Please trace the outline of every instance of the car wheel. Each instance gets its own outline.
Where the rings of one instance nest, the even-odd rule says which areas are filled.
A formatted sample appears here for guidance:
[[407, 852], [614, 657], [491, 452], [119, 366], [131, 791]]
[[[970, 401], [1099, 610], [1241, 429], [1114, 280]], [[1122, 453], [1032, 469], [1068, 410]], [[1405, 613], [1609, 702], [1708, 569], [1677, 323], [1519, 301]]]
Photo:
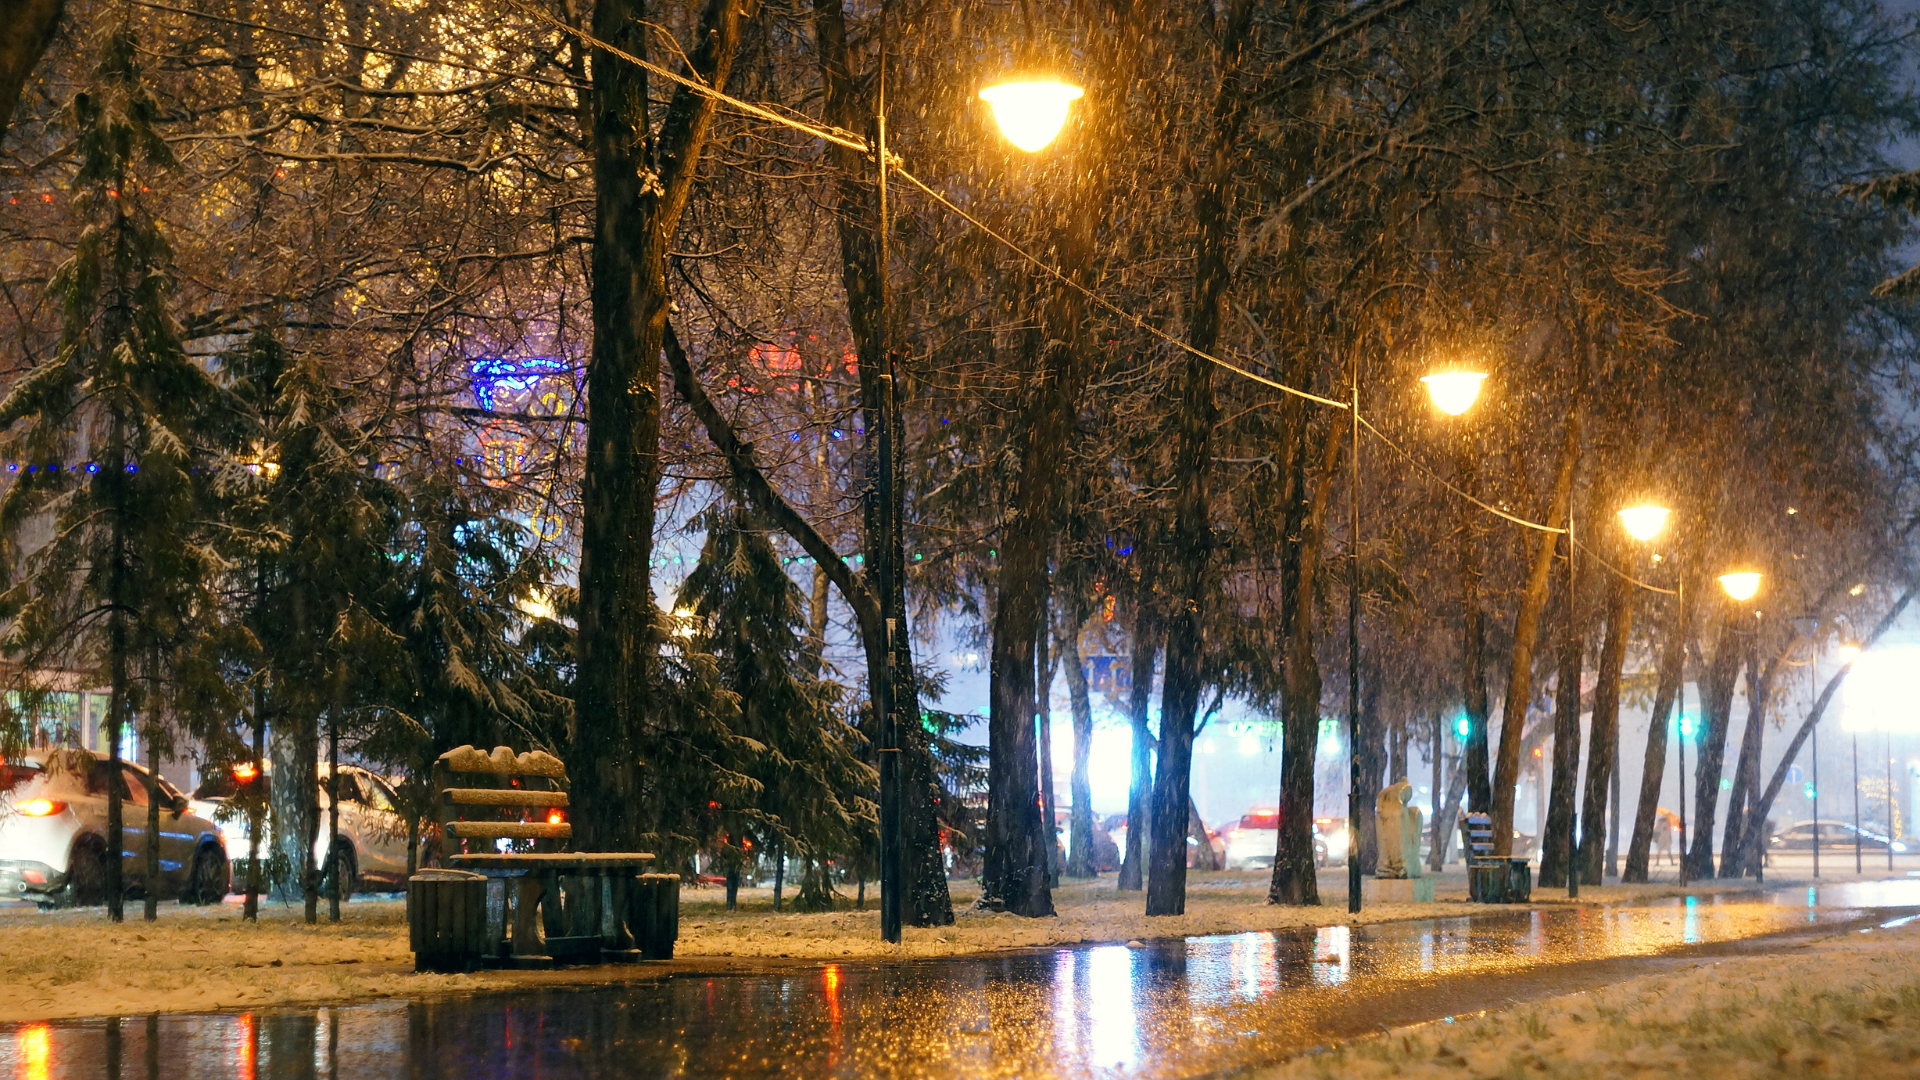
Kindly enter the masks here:
[[353, 895], [357, 885], [357, 877], [355, 861], [351, 851], [341, 851], [333, 854], [329, 861], [322, 884], [321, 897], [328, 897], [337, 880], [340, 900], [344, 904]]
[[101, 905], [105, 903], [106, 882], [104, 849], [95, 837], [83, 837], [70, 855], [67, 883], [51, 895], [53, 904], [60, 907]]
[[214, 845], [205, 845], [196, 852], [182, 897], [183, 902], [191, 904], [219, 904], [230, 891], [231, 875], [226, 854]]

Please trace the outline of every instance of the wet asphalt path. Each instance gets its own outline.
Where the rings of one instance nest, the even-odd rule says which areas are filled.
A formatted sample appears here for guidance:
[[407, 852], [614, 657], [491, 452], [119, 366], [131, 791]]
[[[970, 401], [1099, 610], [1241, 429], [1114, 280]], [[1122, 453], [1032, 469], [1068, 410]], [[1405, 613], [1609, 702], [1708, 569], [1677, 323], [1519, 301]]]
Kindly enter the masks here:
[[1903, 906], [1920, 906], [1920, 881], [1662, 902], [1644, 906], [1477, 913], [1454, 918], [1151, 942], [1144, 948], [1108, 945], [936, 960], [795, 965], [708, 973], [686, 960], [660, 980], [490, 994], [464, 999], [211, 1014], [178, 1014], [0, 1027], [0, 1080], [222, 1078], [486, 1080], [490, 1078], [815, 1077], [1195, 1077], [1228, 1074], [1373, 1030], [1541, 998], [1718, 955], [1793, 947], [1796, 938], [1899, 917]]

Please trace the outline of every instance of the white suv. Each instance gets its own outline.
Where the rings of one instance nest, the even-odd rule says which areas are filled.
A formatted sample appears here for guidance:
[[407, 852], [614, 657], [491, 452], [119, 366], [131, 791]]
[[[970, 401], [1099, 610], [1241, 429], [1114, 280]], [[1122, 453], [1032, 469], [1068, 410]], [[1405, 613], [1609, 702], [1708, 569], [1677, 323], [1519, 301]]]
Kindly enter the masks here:
[[[31, 899], [46, 906], [91, 905], [105, 902], [109, 761], [80, 750], [60, 748], [32, 752], [20, 758], [0, 761], [0, 897]], [[189, 903], [216, 903], [228, 893], [231, 873], [218, 826], [190, 809], [189, 800], [163, 778], [156, 777], [160, 805], [158, 881], [145, 881], [149, 812], [147, 770], [123, 761], [119, 778], [123, 807], [122, 874], [129, 895], [142, 895], [151, 887], [160, 898], [178, 898]]]
[[[324, 872], [342, 871], [342, 898], [350, 896], [364, 883], [376, 883], [393, 888], [404, 888], [407, 874], [407, 829], [389, 784], [377, 775], [359, 766], [342, 765], [340, 770], [341, 802], [339, 821], [341, 847], [331, 860], [328, 853], [328, 766], [323, 763], [317, 769], [319, 826], [313, 857]], [[226, 806], [241, 786], [255, 782], [250, 765], [242, 764], [230, 772], [210, 774], [194, 794], [194, 802], [206, 816], [219, 821], [229, 859], [244, 862], [249, 853], [249, 824], [244, 813]], [[259, 846], [260, 857], [271, 857], [272, 836], [262, 835]], [[271, 775], [259, 778], [260, 783], [270, 783]]]

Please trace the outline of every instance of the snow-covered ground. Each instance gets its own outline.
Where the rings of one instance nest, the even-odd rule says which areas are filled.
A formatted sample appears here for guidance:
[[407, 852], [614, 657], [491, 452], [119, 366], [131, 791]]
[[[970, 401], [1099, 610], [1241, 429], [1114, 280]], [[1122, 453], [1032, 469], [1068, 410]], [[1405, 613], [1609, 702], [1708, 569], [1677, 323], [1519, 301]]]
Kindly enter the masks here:
[[[138, 904], [129, 905], [130, 921], [114, 927], [98, 909], [41, 914], [23, 906], [0, 910], [0, 1022], [416, 997], [533, 985], [653, 977], [662, 965], [443, 975], [413, 974], [402, 900], [359, 897], [347, 906], [342, 924], [306, 926], [297, 907], [264, 902], [258, 925], [241, 921], [237, 900], [210, 909], [162, 904], [158, 923], [141, 922]], [[740, 910], [728, 913], [716, 887], [684, 891], [679, 958], [695, 961], [920, 957], [984, 953], [1007, 949], [1459, 915], [1471, 911], [1461, 874], [1441, 875], [1435, 904], [1371, 906], [1355, 919], [1345, 911], [1344, 874], [1332, 869], [1321, 878], [1323, 907], [1269, 907], [1263, 873], [1194, 874], [1190, 879], [1185, 916], [1145, 918], [1142, 894], [1117, 894], [1111, 875], [1090, 883], [1066, 882], [1055, 894], [1058, 916], [1036, 920], [975, 911], [973, 885], [955, 883], [957, 924], [942, 929], [907, 929], [899, 947], [880, 942], [877, 907], [815, 914], [773, 913], [768, 890], [743, 890]], [[1676, 894], [1677, 886], [1657, 885], [1583, 889], [1582, 903], [1622, 903]], [[1565, 904], [1564, 893], [1542, 894], [1541, 905]], [[1745, 885], [1692, 887], [1696, 895]]]
[[1704, 961], [1685, 971], [1642, 977], [1594, 990], [1472, 1016], [1396, 1030], [1312, 1054], [1257, 1074], [1263, 1080], [1500, 1077], [1568, 1078], [1669, 1077], [1708, 1080], [1759, 1077], [1911, 1078], [1920, 1075], [1920, 921], [1809, 941], [1791, 952]]

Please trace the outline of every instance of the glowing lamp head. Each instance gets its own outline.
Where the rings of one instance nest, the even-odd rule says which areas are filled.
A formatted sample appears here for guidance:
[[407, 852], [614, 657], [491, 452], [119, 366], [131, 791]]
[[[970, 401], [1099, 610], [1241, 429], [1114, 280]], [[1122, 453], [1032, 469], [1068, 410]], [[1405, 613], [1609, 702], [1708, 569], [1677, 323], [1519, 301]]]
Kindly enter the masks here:
[[1862, 650], [1857, 644], [1848, 643], [1841, 646], [1838, 651], [1838, 655], [1843, 663], [1851, 664], [1860, 657]]
[[1035, 153], [1050, 144], [1063, 128], [1072, 102], [1084, 95], [1082, 88], [1056, 80], [1006, 81], [979, 91], [979, 97], [991, 106], [996, 122], [1007, 139], [1022, 150]]
[[43, 798], [36, 798], [21, 804], [18, 809], [24, 815], [30, 817], [48, 817], [59, 813], [65, 809], [65, 803]]
[[1762, 575], [1756, 572], [1745, 571], [1725, 574], [1717, 579], [1728, 596], [1738, 602], [1746, 602], [1756, 595], [1761, 583]]
[[1664, 531], [1670, 512], [1668, 508], [1650, 504], [1626, 507], [1618, 512], [1623, 526], [1634, 539], [1644, 543], [1652, 540]]
[[1472, 407], [1479, 395], [1484, 381], [1487, 377], [1486, 373], [1467, 371], [1451, 371], [1424, 376], [1421, 380], [1426, 387], [1435, 406], [1450, 416], [1459, 416]]

